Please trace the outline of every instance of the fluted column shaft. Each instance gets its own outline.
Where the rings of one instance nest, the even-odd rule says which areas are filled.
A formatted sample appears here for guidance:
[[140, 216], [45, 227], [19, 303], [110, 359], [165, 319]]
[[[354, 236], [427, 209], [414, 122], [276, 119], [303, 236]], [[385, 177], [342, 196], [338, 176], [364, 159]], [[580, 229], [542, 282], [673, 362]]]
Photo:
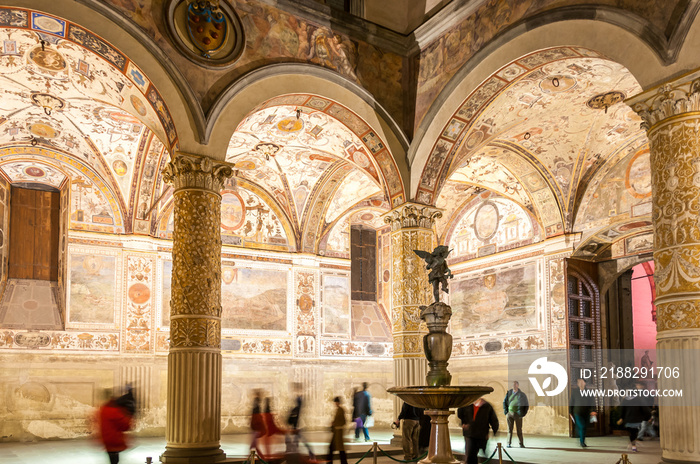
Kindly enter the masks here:
[[[426, 385], [427, 363], [422, 346], [422, 334], [420, 328], [420, 306], [430, 304], [432, 297], [432, 291], [428, 283], [428, 274], [422, 261], [412, 250], [422, 250], [432, 252], [435, 245], [434, 220], [442, 216], [437, 208], [419, 204], [406, 203], [389, 212], [385, 218], [385, 222], [391, 224], [392, 274], [392, 330], [394, 349], [394, 385], [399, 386]], [[394, 398], [395, 418], [398, 414], [399, 400]]]
[[225, 460], [225, 455], [220, 447], [221, 381], [222, 362], [220, 346], [221, 334], [221, 258], [220, 214], [221, 202], [220, 191], [226, 178], [233, 174], [230, 165], [194, 155], [177, 153], [164, 171], [164, 180], [174, 186], [174, 207], [173, 264], [171, 291], [170, 346], [168, 361], [168, 378], [166, 450], [160, 459], [164, 463], [211, 463]]
[[682, 390], [682, 398], [659, 398], [662, 457], [667, 462], [700, 462], [700, 371], [697, 358], [700, 347], [700, 73], [695, 72], [637, 96], [628, 102], [643, 119], [650, 141], [650, 157], [652, 172], [652, 193], [657, 321], [657, 366], [662, 367], [677, 367], [680, 374], [678, 378], [659, 376], [659, 389]]

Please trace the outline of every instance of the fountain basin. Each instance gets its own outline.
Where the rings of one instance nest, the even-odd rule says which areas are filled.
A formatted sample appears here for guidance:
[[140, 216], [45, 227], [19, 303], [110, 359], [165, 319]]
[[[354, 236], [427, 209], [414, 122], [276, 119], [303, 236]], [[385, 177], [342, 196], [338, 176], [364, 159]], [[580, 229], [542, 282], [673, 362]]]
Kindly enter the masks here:
[[492, 392], [494, 388], [483, 386], [409, 386], [407, 387], [393, 387], [387, 390], [388, 392], [396, 395], [404, 401], [413, 406], [426, 409], [442, 410], [459, 408], [471, 404], [479, 398]]

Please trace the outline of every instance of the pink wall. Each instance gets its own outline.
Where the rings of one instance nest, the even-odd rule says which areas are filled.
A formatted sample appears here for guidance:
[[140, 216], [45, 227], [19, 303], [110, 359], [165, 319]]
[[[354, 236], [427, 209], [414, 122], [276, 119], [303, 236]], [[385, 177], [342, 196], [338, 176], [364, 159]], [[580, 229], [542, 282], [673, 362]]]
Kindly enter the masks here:
[[[636, 265], [633, 269], [632, 282], [633, 332], [634, 330], [635, 364], [638, 366], [645, 349], [652, 350], [656, 349], [656, 323], [652, 318], [652, 313], [654, 312], [653, 299], [655, 295], [654, 288], [653, 275], [645, 279], [645, 275], [653, 274], [654, 268], [654, 262], [650, 261]], [[654, 350], [649, 352], [652, 360], [656, 362]]]

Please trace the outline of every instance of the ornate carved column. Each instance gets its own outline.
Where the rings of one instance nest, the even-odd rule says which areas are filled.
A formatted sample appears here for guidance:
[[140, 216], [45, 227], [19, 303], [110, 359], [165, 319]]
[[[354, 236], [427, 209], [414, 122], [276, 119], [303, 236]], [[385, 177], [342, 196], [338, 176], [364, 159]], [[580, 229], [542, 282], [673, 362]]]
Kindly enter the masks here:
[[174, 209], [173, 260], [171, 300], [170, 347], [168, 359], [168, 372], [166, 449], [160, 460], [166, 463], [211, 463], [225, 460], [225, 455], [220, 447], [221, 385], [222, 362], [220, 349], [221, 329], [221, 255], [220, 216], [221, 200], [220, 191], [226, 178], [232, 175], [231, 165], [195, 155], [176, 153], [164, 171], [164, 181], [174, 185]]
[[[422, 260], [412, 251], [416, 249], [432, 251], [436, 242], [433, 227], [435, 219], [441, 217], [441, 212], [436, 208], [422, 204], [406, 203], [388, 212], [384, 221], [392, 226], [391, 240], [393, 268], [392, 277], [392, 328], [394, 348], [394, 378], [395, 386], [426, 385], [427, 362], [423, 353], [420, 313], [419, 306], [431, 304], [432, 298], [432, 290], [428, 283], [428, 274]], [[398, 414], [399, 400], [395, 399], [395, 418]]]
[[660, 398], [660, 417], [662, 458], [668, 462], [700, 462], [700, 371], [697, 358], [700, 348], [700, 70], [633, 97], [628, 102], [643, 119], [650, 139], [650, 155], [652, 174], [652, 190], [657, 320], [657, 367], [679, 367], [679, 379], [659, 377], [659, 389], [683, 389], [683, 398]]

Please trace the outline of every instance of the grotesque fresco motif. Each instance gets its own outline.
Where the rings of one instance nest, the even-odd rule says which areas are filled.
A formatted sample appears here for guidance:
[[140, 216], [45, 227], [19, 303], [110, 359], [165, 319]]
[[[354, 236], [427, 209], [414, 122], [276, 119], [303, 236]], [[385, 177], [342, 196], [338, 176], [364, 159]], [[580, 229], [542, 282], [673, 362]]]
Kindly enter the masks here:
[[329, 275], [327, 274], [322, 276], [322, 304], [323, 310], [322, 314], [323, 330], [323, 335], [340, 335], [348, 337], [350, 333], [350, 277], [347, 275]]
[[[474, 196], [486, 188], [518, 203], [539, 220], [545, 236], [557, 235], [572, 227], [580, 204], [584, 208], [591, 206], [581, 198], [598, 188], [601, 176], [600, 167], [608, 160], [620, 155], [620, 150], [635, 150], [643, 133], [639, 127], [639, 117], [625, 104], [616, 104], [606, 110], [590, 108], [587, 104], [589, 99], [612, 88], [626, 95], [636, 94], [640, 89], [633, 76], [617, 63], [595, 57], [594, 53], [582, 49], [556, 48], [541, 51], [522, 58], [504, 67], [471, 95], [446, 126], [424, 171], [427, 175], [421, 182], [419, 197], [431, 198], [428, 189], [442, 188], [435, 204], [448, 212], [438, 222], [438, 230], [445, 226], [460, 207], [458, 191], [468, 189]], [[635, 190], [631, 197], [638, 203], [648, 190], [644, 176], [644, 160], [638, 157], [629, 173], [617, 173], [630, 178], [620, 183], [619, 191]], [[613, 208], [607, 208], [604, 216], [617, 216]], [[600, 221], [602, 209], [595, 208], [596, 219]]]
[[[515, 23], [536, 14], [557, 8], [584, 3], [579, 0], [556, 1], [552, 0], [523, 0], [516, 2], [501, 0], [489, 0], [479, 5], [473, 13], [422, 50], [417, 61], [419, 70], [416, 109], [416, 126], [420, 123], [435, 98], [455, 74], [477, 51]], [[670, 37], [669, 31], [674, 31], [679, 22], [671, 23], [673, 9], [652, 0], [637, 1], [632, 0], [602, 2], [614, 7], [631, 10], [637, 15], [651, 28], [661, 36]]]
[[540, 240], [540, 228], [533, 217], [526, 212], [523, 207], [512, 201], [498, 196], [484, 198], [480, 197], [468, 203], [461, 217], [455, 220], [447, 238], [450, 249], [454, 249], [450, 261], [458, 262], [530, 244]]
[[70, 257], [69, 312], [69, 321], [73, 323], [88, 323], [111, 324], [115, 323], [114, 307], [115, 303], [116, 257], [112, 256], [72, 253]]
[[535, 262], [508, 269], [493, 270], [479, 275], [457, 276], [452, 283], [450, 301], [453, 311], [451, 322], [452, 332], [456, 337], [462, 337], [498, 331], [516, 331], [537, 328], [536, 290], [537, 274]]
[[155, 156], [147, 156], [148, 150], [156, 145], [152, 141], [160, 138], [169, 144], [177, 142], [170, 115], [161, 100], [149, 103], [147, 94], [159, 95], [148, 80], [134, 64], [103, 40], [87, 31], [60, 19], [38, 13], [16, 10], [18, 22], [11, 24], [27, 26], [31, 29], [18, 29], [7, 27], [0, 29], [0, 42], [3, 52], [0, 56], [0, 93], [7, 115], [0, 115], [0, 147], [9, 146], [1, 155], [18, 154], [16, 147], [19, 143], [35, 154], [34, 160], [45, 163], [44, 173], [14, 170], [11, 176], [18, 182], [40, 182], [52, 185], [60, 179], [52, 173], [57, 170], [70, 178], [72, 193], [71, 228], [108, 232], [132, 231], [132, 219], [140, 213], [142, 217], [150, 207], [154, 188], [154, 175], [159, 165], [163, 143]]

